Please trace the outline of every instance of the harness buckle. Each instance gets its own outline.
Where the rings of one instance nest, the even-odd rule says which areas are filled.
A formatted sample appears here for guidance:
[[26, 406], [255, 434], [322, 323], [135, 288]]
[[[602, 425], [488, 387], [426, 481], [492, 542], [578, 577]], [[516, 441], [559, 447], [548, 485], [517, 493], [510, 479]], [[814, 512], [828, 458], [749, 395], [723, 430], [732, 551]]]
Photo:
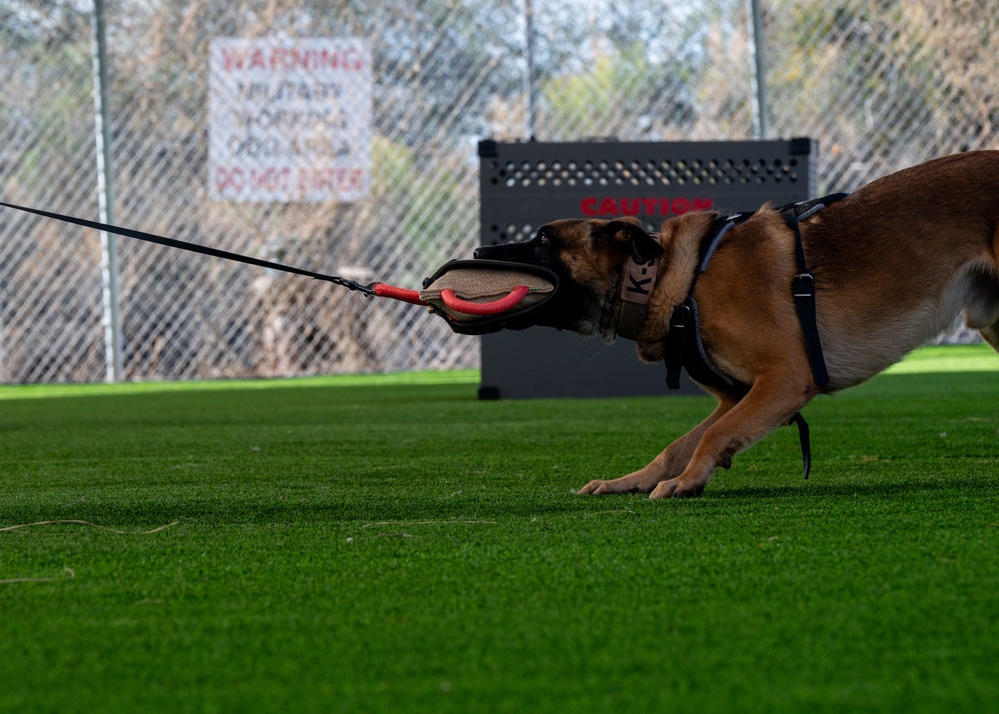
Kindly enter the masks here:
[[670, 320], [670, 328], [666, 336], [665, 353], [664, 359], [667, 373], [666, 382], [668, 389], [675, 390], [680, 389], [680, 377], [683, 367], [685, 348], [685, 339], [687, 328], [692, 316], [692, 310], [688, 302], [674, 308]]
[[683, 329], [688, 325], [691, 315], [691, 308], [685, 304], [676, 307], [671, 315], [670, 324], [671, 332], [674, 328], [679, 329]]
[[815, 276], [810, 272], [803, 272], [794, 276], [792, 283], [792, 292], [794, 297], [815, 297]]

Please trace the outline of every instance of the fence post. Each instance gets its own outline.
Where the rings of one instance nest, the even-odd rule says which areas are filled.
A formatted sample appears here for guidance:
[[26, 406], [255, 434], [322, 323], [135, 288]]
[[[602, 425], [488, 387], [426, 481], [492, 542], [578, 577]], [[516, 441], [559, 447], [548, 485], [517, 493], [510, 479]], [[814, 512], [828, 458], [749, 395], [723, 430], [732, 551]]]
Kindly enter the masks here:
[[536, 138], [538, 119], [537, 86], [535, 74], [533, 4], [532, 0], [525, 0], [526, 48], [526, 110], [527, 132], [528, 138], [532, 140]]
[[764, 55], [765, 51], [761, 4], [761, 0], [750, 0], [749, 19], [751, 26], [751, 36], [750, 41], [753, 58], [752, 86], [754, 91], [754, 131], [756, 140], [762, 140], [767, 138], [769, 131], [767, 112], [767, 103], [765, 69]]
[[[115, 223], [114, 210], [114, 191], [110, 121], [109, 112], [106, 45], [105, 41], [106, 29], [103, 0], [93, 0], [93, 37], [92, 48], [95, 118], [95, 131], [97, 184], [100, 221], [111, 224]], [[101, 231], [103, 320], [106, 363], [106, 381], [113, 382], [120, 380], [122, 371], [121, 326], [120, 320], [116, 236]]]

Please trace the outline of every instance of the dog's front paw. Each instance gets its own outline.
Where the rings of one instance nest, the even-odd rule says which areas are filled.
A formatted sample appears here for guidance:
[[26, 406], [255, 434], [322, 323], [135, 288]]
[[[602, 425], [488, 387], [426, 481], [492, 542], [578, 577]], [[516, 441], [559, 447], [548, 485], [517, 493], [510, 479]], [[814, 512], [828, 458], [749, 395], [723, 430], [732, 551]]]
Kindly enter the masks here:
[[576, 492], [580, 495], [601, 495], [613, 492], [607, 488], [608, 481], [597, 479], [591, 481]]
[[603, 480], [599, 479], [591, 481], [577, 492], [579, 495], [596, 495], [619, 494], [642, 492], [648, 492], [655, 484], [646, 484], [634, 475], [630, 475], [612, 480]]
[[695, 481], [683, 480], [675, 478], [659, 483], [650, 495], [650, 499], [667, 498], [679, 498], [696, 497], [702, 495], [706, 483]]

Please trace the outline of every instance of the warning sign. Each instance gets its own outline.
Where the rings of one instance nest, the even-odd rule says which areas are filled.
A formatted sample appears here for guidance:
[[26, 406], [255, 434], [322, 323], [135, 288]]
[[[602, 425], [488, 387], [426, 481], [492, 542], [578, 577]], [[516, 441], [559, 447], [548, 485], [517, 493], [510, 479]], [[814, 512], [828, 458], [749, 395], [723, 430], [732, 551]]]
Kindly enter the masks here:
[[211, 41], [209, 126], [211, 195], [218, 200], [265, 202], [292, 202], [355, 201], [368, 196], [370, 181], [372, 78], [369, 50], [363, 40], [355, 38], [257, 39], [217, 38]]

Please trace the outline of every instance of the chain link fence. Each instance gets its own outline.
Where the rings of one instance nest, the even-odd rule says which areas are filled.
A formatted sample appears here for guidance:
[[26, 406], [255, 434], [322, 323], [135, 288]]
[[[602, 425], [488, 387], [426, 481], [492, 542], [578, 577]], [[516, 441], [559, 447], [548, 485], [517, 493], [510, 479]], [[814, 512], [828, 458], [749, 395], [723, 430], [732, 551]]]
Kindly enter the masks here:
[[[468, 256], [478, 241], [478, 139], [683, 140], [754, 138], [763, 126], [768, 137], [813, 136], [820, 142], [820, 189], [851, 190], [882, 174], [943, 154], [995, 146], [999, 111], [998, 9], [988, 1], [762, 0], [762, 42], [755, 46], [748, 0], [652, 1], [637, 4], [574, 0], [472, 2], [468, 0], [235, 0], [106, 0], [107, 76], [116, 223], [328, 273], [413, 287], [447, 259]], [[363, 298], [334, 286], [122, 239], [117, 246], [123, 379], [176, 379], [435, 369], [478, 366], [478, 340], [451, 334], [443, 322], [412, 306]], [[229, 200], [212, 185], [210, 57], [213, 38], [325, 38], [360, 38], [370, 54], [370, 119], [365, 151], [371, 160], [363, 195], [355, 200]], [[7, 0], [0, 9], [0, 199], [91, 218], [99, 215], [95, 139], [92, 9], [88, 0]], [[0, 382], [98, 381], [107, 375], [100, 238], [96, 233], [0, 208]], [[757, 100], [754, 49], [762, 53], [764, 106]]]

